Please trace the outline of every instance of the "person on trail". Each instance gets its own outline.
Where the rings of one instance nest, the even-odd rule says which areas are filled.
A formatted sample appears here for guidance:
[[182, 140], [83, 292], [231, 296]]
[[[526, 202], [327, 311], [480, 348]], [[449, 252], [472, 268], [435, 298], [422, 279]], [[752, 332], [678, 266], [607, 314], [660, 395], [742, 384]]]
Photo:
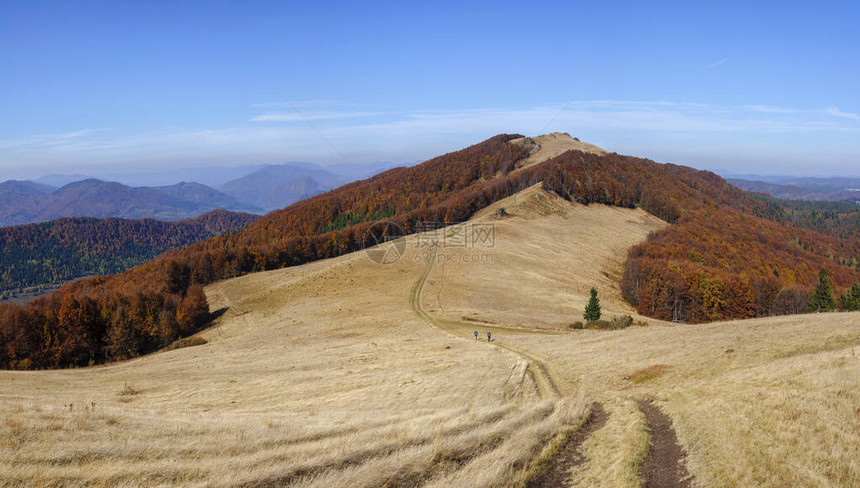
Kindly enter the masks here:
[[477, 330], [475, 332], [474, 330], [474, 335], [476, 342], [478, 339], [478, 335], [479, 335]]
[[487, 338], [488, 342], [491, 342], [491, 332], [488, 331], [487, 334]]

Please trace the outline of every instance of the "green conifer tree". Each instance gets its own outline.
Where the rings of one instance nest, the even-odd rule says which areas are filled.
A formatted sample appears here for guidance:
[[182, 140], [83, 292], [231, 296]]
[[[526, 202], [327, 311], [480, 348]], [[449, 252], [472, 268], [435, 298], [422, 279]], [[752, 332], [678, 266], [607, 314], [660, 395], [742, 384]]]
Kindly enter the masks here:
[[589, 322], [599, 320], [601, 316], [600, 302], [597, 296], [597, 291], [594, 287], [590, 291], [590, 298], [588, 303], [585, 308], [584, 319]]
[[822, 268], [819, 274], [819, 282], [815, 290], [808, 300], [807, 312], [813, 313], [816, 312], [830, 312], [836, 310], [836, 303], [833, 294], [832, 288], [829, 282], [829, 278], [826, 270]]
[[845, 311], [860, 311], [860, 282], [855, 282], [851, 289], [848, 290], [840, 299], [840, 308]]

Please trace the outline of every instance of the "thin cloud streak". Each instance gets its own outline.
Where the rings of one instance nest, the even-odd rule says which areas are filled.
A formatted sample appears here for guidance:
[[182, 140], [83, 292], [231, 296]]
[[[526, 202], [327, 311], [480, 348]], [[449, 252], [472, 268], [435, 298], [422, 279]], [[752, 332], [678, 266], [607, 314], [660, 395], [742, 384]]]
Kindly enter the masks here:
[[728, 61], [728, 57], [718, 61], [710, 64], [705, 67], [706, 71], [720, 66], [724, 64]]
[[[801, 165], [803, 154], [815, 154], [836, 161], [836, 157], [856, 161], [860, 158], [860, 150], [844, 141], [853, 140], [860, 129], [853, 121], [860, 120], [860, 116], [834, 107], [816, 110], [805, 110], [761, 105], [729, 106], [663, 101], [586, 100], [573, 102], [553, 123], [553, 127], [618, 152], [648, 150], [643, 155], [667, 157], [673, 154], [698, 154], [702, 158], [731, 160], [742, 150], [725, 148], [747, 147], [750, 152], [761, 151], [762, 161], [771, 154], [753, 143], [758, 140], [781, 141], [777, 147], [794, 148], [786, 153]], [[329, 163], [337, 161], [330, 148], [294, 114], [269, 112], [255, 116], [245, 124], [224, 128], [180, 128], [140, 134], [122, 134], [119, 130], [87, 129], [0, 143], [0, 169], [31, 166], [75, 169], [69, 166], [118, 164], [127, 166], [178, 163], [190, 165], [215, 162], [231, 164], [301, 160]], [[351, 161], [413, 161], [430, 157], [470, 144], [501, 132], [527, 134], [558, 114], [558, 104], [520, 108], [484, 108], [461, 110], [425, 110], [410, 112], [388, 112], [321, 110], [301, 112]], [[819, 147], [824, 139], [836, 141], [821, 152]], [[798, 147], [802, 138], [816, 139]]]
[[282, 113], [268, 113], [255, 116], [249, 120], [253, 122], [303, 122], [305, 119], [310, 120], [328, 120], [379, 116], [384, 115], [379, 112], [303, 112], [304, 118], [300, 117], [296, 112], [289, 113], [284, 112]]
[[777, 114], [791, 114], [814, 113], [821, 112], [814, 110], [804, 110], [787, 108], [774, 106], [760, 105], [744, 105], [743, 108], [756, 112], [764, 113]]
[[842, 111], [836, 107], [828, 107], [826, 110], [827, 113], [833, 116], [838, 117], [845, 118], [857, 121], [860, 121], [860, 114], [845, 112]]
[[95, 128], [91, 129], [85, 129], [61, 133], [37, 135], [21, 139], [0, 141], [0, 150], [21, 147], [49, 147], [75, 143], [73, 142], [77, 140], [82, 139], [94, 134], [113, 131], [115, 129], [109, 128]]

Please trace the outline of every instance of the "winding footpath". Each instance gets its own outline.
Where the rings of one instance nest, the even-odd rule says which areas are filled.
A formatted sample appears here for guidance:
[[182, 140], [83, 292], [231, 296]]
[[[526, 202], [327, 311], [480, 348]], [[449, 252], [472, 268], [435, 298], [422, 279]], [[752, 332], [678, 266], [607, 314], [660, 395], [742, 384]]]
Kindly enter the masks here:
[[[436, 253], [434, 249], [428, 256], [426, 265], [419, 279], [413, 287], [410, 296], [410, 304], [416, 315], [438, 329], [455, 336], [467, 338], [471, 336], [475, 326], [469, 323], [432, 316], [425, 309], [421, 298], [424, 287], [436, 261]], [[500, 340], [497, 338], [492, 341], [495, 346], [506, 350], [526, 360], [528, 364], [527, 372], [533, 377], [538, 388], [540, 396], [547, 399], [560, 399], [564, 393], [559, 386], [561, 383], [544, 360], [532, 352]], [[492, 332], [506, 331], [510, 333], [510, 329], [482, 325], [482, 329], [486, 329]]]
[[[693, 479], [683, 466], [684, 452], [679, 444], [670, 418], [651, 402], [639, 399], [637, 403], [645, 416], [651, 444], [648, 454], [639, 472], [645, 488], [687, 488], [692, 486]], [[581, 446], [586, 439], [605, 425], [609, 416], [600, 403], [596, 402], [591, 405], [590, 416], [582, 428], [572, 433], [560, 448], [550, 467], [539, 477], [530, 483], [529, 487], [553, 488], [566, 486], [572, 469], [587, 461], [581, 450]], [[562, 389], [564, 384], [552, 371], [551, 366], [541, 357], [527, 349], [496, 338], [492, 344], [518, 356], [527, 362], [527, 373], [534, 379], [540, 398], [557, 400], [569, 392]], [[422, 293], [436, 261], [437, 253], [434, 249], [428, 256], [426, 265], [420, 277], [413, 286], [410, 296], [410, 305], [416, 315], [434, 327], [455, 337], [470, 338], [476, 325], [470, 323], [433, 316], [423, 306]], [[511, 332], [510, 328], [482, 325], [482, 329], [497, 333]]]

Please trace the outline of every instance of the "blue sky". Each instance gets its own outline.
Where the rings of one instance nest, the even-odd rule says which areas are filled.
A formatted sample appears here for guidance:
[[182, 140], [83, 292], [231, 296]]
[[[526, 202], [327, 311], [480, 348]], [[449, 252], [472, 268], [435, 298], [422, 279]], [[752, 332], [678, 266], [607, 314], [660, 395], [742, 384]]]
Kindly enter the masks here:
[[[56, 173], [153, 171], [179, 167], [308, 161], [322, 163], [386, 161], [413, 162], [466, 146], [501, 132], [533, 134], [561, 130], [614, 151], [703, 168], [753, 173], [860, 176], [860, 36], [858, 3], [720, 2], [713, 6], [636, 2], [544, 2], [537, 6], [524, 2], [335, 2], [50, 2], [1, 0], [0, 5], [0, 180]], [[329, 140], [335, 151], [306, 121]]]

